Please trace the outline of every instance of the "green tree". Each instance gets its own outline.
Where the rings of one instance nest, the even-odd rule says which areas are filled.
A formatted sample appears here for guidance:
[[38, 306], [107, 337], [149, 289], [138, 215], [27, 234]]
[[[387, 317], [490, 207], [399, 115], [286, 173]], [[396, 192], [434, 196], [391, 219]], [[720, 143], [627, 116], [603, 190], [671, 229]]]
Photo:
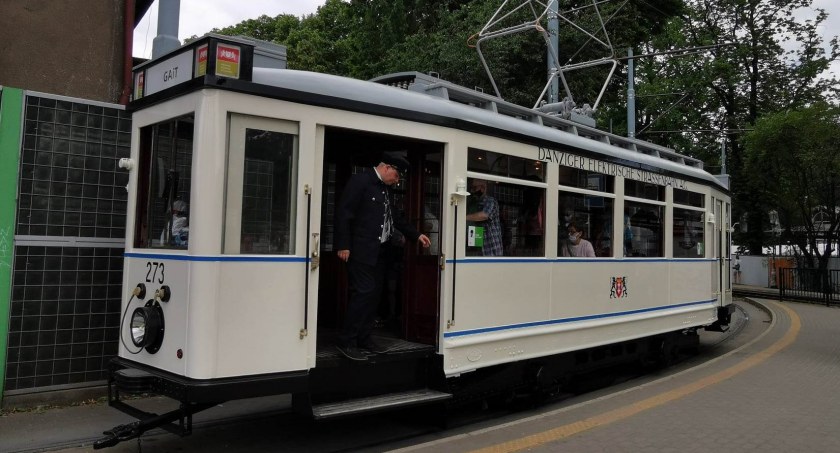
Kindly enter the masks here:
[[639, 137], [675, 146], [678, 150], [714, 163], [722, 140], [725, 144], [728, 169], [731, 174], [735, 219], [746, 214], [749, 231], [742, 235], [736, 232], [736, 239], [746, 244], [753, 253], [761, 253], [762, 237], [761, 224], [764, 213], [746, 183], [748, 175], [744, 173], [742, 132], [752, 129], [757, 120], [765, 115], [788, 109], [797, 109], [825, 99], [837, 101], [840, 84], [834, 75], [825, 76], [831, 62], [840, 58], [840, 48], [836, 37], [824, 43], [818, 32], [828, 16], [821, 10], [810, 20], [797, 19], [797, 11], [811, 7], [812, 0], [779, 1], [775, 0], [686, 0], [686, 14], [674, 19], [663, 35], [650, 41], [656, 49], [710, 45], [720, 46], [705, 54], [691, 57], [645, 60], [637, 92], [671, 92], [688, 94], [682, 104], [668, 111], [675, 98], [652, 98], [639, 105], [645, 112], [639, 116], [643, 121], [658, 117], [656, 130], [693, 130], [682, 134], [644, 135]]
[[350, 42], [351, 32], [354, 28], [353, 16], [349, 4], [341, 0], [326, 0], [325, 4], [319, 7], [316, 13], [299, 18], [293, 15], [283, 14], [273, 18], [264, 15], [254, 19], [249, 19], [233, 26], [212, 30], [212, 32], [227, 35], [242, 35], [287, 46], [287, 63], [289, 68], [343, 75], [350, 75], [349, 54], [353, 47]]
[[[756, 122], [754, 130], [747, 135], [745, 141], [745, 175], [749, 176], [745, 183], [762, 212], [778, 211], [786, 242], [796, 245], [809, 267], [827, 268], [828, 258], [840, 237], [840, 148], [840, 108], [821, 102], [808, 107], [764, 116]], [[764, 233], [765, 244], [772, 244], [769, 237]], [[827, 247], [823, 250], [818, 245], [822, 240]]]
[[[475, 43], [474, 35], [481, 30], [501, 5], [500, 0], [475, 0], [458, 7], [440, 8], [435, 26], [420, 30], [389, 50], [382, 72], [414, 70], [438, 72], [444, 79], [469, 87], [478, 86], [491, 93], [492, 87], [475, 49], [467, 45]], [[501, 93], [506, 100], [531, 107], [547, 82], [545, 40], [536, 30], [485, 41], [482, 49]], [[655, 8], [641, 0], [624, 3], [601, 3], [600, 10], [609, 34], [609, 41], [622, 54], [629, 45], [637, 46], [651, 35], [660, 32], [672, 17], [680, 11], [682, 2], [678, 0], [661, 1]], [[614, 56], [608, 48], [591, 42], [590, 38], [563, 21], [560, 28], [559, 53], [562, 64], [580, 63], [594, 59]], [[600, 66], [590, 70], [578, 71], [568, 75], [571, 92], [579, 104], [595, 102], [608, 73], [608, 66]], [[575, 14], [570, 14], [582, 28], [593, 32], [599, 30], [600, 23], [592, 8], [586, 8]], [[535, 17], [530, 9], [522, 8], [498, 25], [496, 29], [533, 22]], [[613, 79], [602, 105], [618, 102], [623, 83]], [[564, 12], [591, 6], [591, 2], [569, 1], [561, 3], [560, 10]], [[511, 2], [500, 16], [514, 8], [516, 2]], [[545, 17], [538, 23], [543, 27], [548, 27]], [[541, 5], [534, 1], [535, 10], [539, 13]], [[606, 41], [604, 35], [596, 33], [600, 39]]]
[[289, 68], [341, 75], [348, 75], [350, 66], [348, 60], [348, 56], [352, 49], [350, 38], [353, 27], [352, 15], [348, 4], [340, 0], [327, 0], [324, 5], [318, 8], [317, 13], [306, 16], [301, 20], [300, 26], [289, 34], [287, 41], [278, 41], [287, 46]]
[[[492, 93], [491, 85], [470, 38], [483, 28], [501, 4], [500, 0], [329, 0], [314, 14], [299, 19], [283, 14], [273, 18], [264, 16], [214, 31], [223, 34], [244, 35], [287, 45], [289, 67], [366, 79], [387, 73], [412, 70], [438, 72], [444, 79], [469, 87], [479, 86]], [[505, 100], [531, 107], [546, 83], [546, 50], [543, 36], [533, 31], [486, 42], [483, 49]], [[642, 42], [652, 33], [658, 33], [681, 8], [682, 0], [665, 0], [654, 7], [642, 0], [631, 0], [626, 3], [607, 2], [599, 5], [610, 35], [609, 41], [621, 48]], [[570, 26], [561, 26], [560, 53], [562, 62], [574, 63], [612, 55], [600, 46], [586, 45], [588, 38]], [[606, 65], [599, 68], [568, 75], [572, 93], [583, 102], [594, 102], [606, 77]], [[591, 8], [585, 8], [574, 17], [587, 30], [596, 30], [600, 23]], [[505, 21], [504, 26], [534, 21], [530, 8], [523, 8]], [[591, 5], [588, 1], [562, 1], [561, 10], [568, 11]], [[615, 102], [612, 86], [607, 92], [604, 103]], [[534, 1], [535, 11], [545, 7]], [[544, 27], [548, 24], [544, 17], [540, 23]]]
[[240, 35], [271, 42], [286, 42], [290, 34], [301, 26], [301, 21], [297, 16], [286, 14], [282, 14], [272, 18], [266, 15], [262, 15], [255, 19], [249, 19], [232, 26], [219, 29], [213, 29], [212, 32], [231, 36]]

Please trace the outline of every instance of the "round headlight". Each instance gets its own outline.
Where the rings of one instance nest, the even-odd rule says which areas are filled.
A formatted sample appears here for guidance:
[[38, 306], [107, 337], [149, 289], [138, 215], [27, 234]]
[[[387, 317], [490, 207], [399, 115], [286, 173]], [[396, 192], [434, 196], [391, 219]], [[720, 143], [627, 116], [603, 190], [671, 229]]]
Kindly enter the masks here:
[[130, 326], [131, 332], [131, 339], [135, 346], [140, 347], [145, 347], [146, 345], [145, 341], [148, 324], [146, 311], [147, 307], [140, 307], [135, 309], [132, 315]]
[[144, 306], [136, 308], [132, 314], [130, 325], [130, 332], [132, 341], [134, 345], [141, 348], [145, 348], [148, 352], [153, 354], [158, 351], [162, 343], [164, 328], [163, 315], [162, 308], [158, 304], [150, 302]]

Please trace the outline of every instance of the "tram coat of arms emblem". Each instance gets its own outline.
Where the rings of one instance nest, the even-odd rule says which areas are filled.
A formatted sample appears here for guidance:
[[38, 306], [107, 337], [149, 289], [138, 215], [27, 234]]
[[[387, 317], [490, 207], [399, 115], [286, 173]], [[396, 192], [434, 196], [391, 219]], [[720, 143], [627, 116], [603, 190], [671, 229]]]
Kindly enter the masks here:
[[627, 276], [621, 277], [611, 277], [611, 285], [610, 298], [622, 298], [628, 296], [627, 283]]

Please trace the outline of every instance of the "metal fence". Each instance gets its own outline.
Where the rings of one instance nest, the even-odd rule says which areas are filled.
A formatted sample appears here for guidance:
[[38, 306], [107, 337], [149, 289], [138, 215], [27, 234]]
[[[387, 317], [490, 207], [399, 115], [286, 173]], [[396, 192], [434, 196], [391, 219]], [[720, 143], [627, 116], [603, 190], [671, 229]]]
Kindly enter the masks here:
[[823, 302], [827, 305], [840, 304], [840, 269], [828, 269], [824, 270], [804, 268], [780, 268], [779, 273], [779, 280], [778, 285], [780, 293], [780, 299], [799, 299]]

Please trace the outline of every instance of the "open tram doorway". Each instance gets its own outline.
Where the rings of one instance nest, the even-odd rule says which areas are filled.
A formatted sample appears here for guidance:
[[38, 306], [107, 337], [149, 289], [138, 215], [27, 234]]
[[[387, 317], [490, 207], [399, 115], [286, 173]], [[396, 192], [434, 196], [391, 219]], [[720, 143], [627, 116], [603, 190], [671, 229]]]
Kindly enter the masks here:
[[378, 308], [375, 335], [430, 346], [437, 346], [439, 320], [441, 237], [442, 192], [441, 183], [444, 147], [441, 143], [333, 127], [326, 127], [324, 140], [323, 201], [321, 209], [320, 273], [318, 295], [318, 344], [319, 356], [331, 346], [331, 339], [341, 330], [350, 289], [344, 262], [339, 259], [334, 248], [335, 214], [343, 189], [353, 174], [378, 165], [383, 152], [399, 152], [410, 162], [410, 169], [394, 188], [394, 205], [417, 230], [430, 238], [431, 245], [427, 250], [412, 242], [402, 247], [394, 246], [393, 263], [384, 285], [382, 298]]

